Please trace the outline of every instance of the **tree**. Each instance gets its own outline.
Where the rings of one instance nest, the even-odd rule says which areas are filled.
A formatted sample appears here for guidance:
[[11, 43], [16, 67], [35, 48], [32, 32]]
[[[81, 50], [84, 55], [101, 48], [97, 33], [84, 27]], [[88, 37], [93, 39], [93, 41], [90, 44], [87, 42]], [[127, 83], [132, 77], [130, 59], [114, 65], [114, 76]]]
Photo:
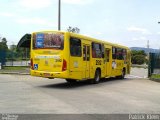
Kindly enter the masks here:
[[17, 57], [16, 45], [12, 44], [9, 48], [7, 54], [7, 60], [15, 60], [18, 56]]
[[145, 56], [143, 55], [136, 55], [132, 57], [132, 64], [139, 64], [140, 65], [145, 63]]
[[22, 58], [22, 59], [26, 59], [30, 58], [30, 48], [22, 48], [24, 47], [17, 49], [18, 56]]
[[67, 30], [69, 32], [76, 33], [80, 33], [80, 29], [77, 27], [73, 27], [69, 26]]
[[1, 40], [0, 38], [0, 64], [1, 62], [3, 66], [4, 65], [6, 60], [6, 53], [8, 50], [7, 42], [6, 38], [2, 38]]
[[2, 42], [6, 44], [7, 44], [7, 42], [6, 38], [2, 38]]
[[147, 61], [146, 58], [147, 55], [146, 54], [143, 50], [138, 51], [136, 50], [132, 50], [131, 52], [132, 56], [132, 60], [131, 58], [132, 64], [139, 64], [139, 65], [143, 64]]
[[6, 38], [2, 38], [1, 42], [0, 43], [0, 50], [3, 51], [7, 51], [8, 49], [7, 42]]
[[10, 50], [12, 51], [16, 51], [17, 50], [17, 46], [13, 44], [10, 46]]

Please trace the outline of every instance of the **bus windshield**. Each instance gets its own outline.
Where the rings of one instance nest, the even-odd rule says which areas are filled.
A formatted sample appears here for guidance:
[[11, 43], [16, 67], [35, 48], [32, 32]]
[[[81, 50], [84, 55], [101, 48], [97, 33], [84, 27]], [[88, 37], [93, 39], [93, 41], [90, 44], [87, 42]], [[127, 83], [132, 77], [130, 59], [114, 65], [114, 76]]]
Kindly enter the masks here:
[[57, 49], [62, 50], [64, 47], [64, 35], [60, 33], [34, 33], [33, 36], [33, 49]]

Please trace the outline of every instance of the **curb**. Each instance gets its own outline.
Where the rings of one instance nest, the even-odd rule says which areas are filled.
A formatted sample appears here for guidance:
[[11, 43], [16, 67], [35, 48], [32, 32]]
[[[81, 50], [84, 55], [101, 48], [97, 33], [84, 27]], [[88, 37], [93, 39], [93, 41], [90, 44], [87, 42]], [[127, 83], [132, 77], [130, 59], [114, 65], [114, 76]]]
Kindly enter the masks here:
[[0, 72], [0, 74], [11, 74], [24, 75], [30, 75], [30, 73], [26, 73], [14, 72]]
[[160, 84], [160, 79], [158, 79], [150, 78], [150, 80], [157, 82], [159, 82]]

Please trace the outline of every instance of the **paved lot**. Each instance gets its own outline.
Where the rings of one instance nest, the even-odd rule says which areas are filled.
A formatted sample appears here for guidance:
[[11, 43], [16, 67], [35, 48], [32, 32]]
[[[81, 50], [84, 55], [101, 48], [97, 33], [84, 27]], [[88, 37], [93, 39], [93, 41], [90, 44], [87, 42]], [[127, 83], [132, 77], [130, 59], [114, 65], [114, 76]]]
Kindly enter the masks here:
[[27, 75], [4, 75], [0, 74], [0, 113], [57, 113], [61, 114], [66, 113], [92, 113], [90, 114], [99, 113], [156, 113], [160, 113], [160, 84], [146, 79], [134, 78], [127, 78], [123, 80], [107, 80], [103, 81], [99, 84], [90, 84], [86, 82], [82, 82], [74, 84], [70, 84], [66, 83], [64, 79], [55, 79], [51, 80], [43, 78], [34, 77]]
[[[131, 73], [128, 77], [128, 74], [127, 77], [132, 78], [147, 78], [148, 74], [148, 69], [140, 68], [133, 67], [132, 69], [131, 67]], [[28, 76], [30, 72], [29, 68], [25, 68], [27, 69], [17, 70], [10, 70], [6, 69], [8, 70], [1, 69], [0, 72], [0, 73], [4, 73], [17, 74], [28, 74]]]
[[133, 78], [147, 78], [148, 76], [148, 69], [140, 68], [132, 67], [131, 70], [131, 74], [129, 76]]

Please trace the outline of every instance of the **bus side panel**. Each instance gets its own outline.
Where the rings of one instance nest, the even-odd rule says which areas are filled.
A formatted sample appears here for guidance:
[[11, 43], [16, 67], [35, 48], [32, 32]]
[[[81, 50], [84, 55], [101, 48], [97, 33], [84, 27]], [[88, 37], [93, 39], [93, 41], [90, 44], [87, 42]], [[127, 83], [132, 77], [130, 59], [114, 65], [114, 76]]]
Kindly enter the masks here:
[[102, 58], [92, 58], [91, 61], [91, 68], [90, 66], [91, 73], [90, 78], [94, 78], [95, 77], [95, 73], [97, 69], [100, 69], [101, 73], [101, 78], [104, 77], [105, 77], [105, 72], [104, 59]]
[[115, 72], [116, 71], [114, 75], [115, 76], [120, 76], [122, 73], [123, 68], [125, 68], [124, 61], [125, 60], [115, 60], [116, 66], [115, 70], [116, 68]]
[[74, 57], [70, 56], [69, 60], [70, 58], [70, 64], [69, 68], [70, 66], [69, 71], [69, 77], [70, 79], [74, 79], [81, 80], [82, 78], [82, 68], [83, 70], [82, 66], [83, 68], [82, 63], [82, 57]]

